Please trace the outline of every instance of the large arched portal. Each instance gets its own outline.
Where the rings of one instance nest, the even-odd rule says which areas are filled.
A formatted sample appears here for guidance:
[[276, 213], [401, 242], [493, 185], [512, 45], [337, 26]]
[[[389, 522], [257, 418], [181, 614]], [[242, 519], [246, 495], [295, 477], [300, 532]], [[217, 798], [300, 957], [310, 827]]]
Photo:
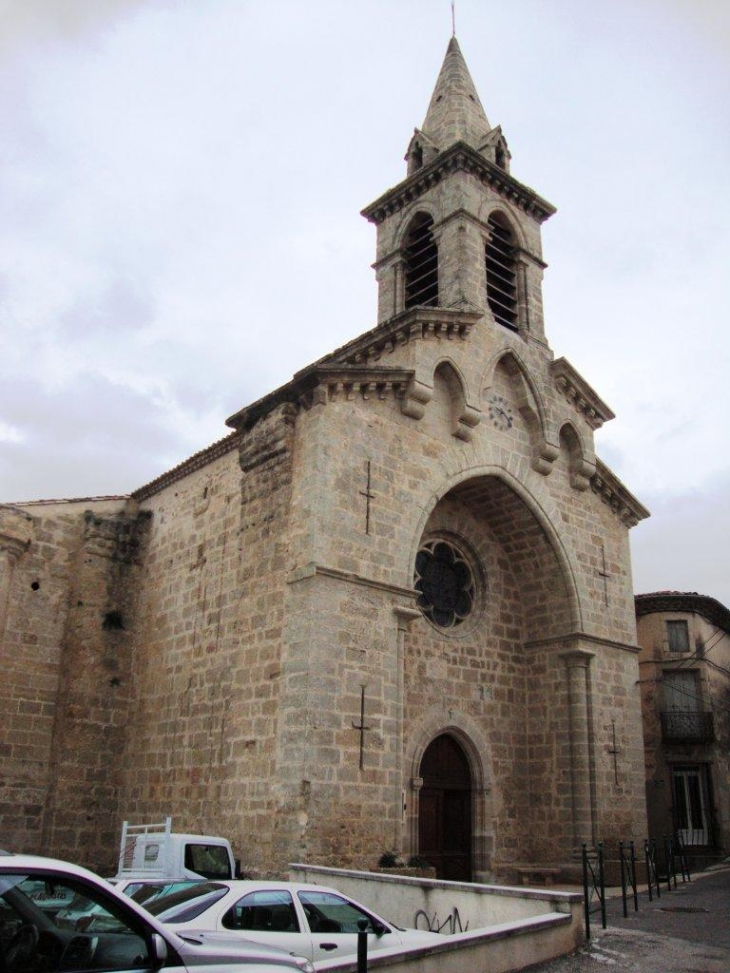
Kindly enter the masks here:
[[423, 783], [420, 795], [419, 814], [419, 856], [429, 861], [437, 869], [437, 877], [449, 880], [470, 881], [472, 876], [471, 862], [472, 828], [471, 814], [472, 788], [471, 774], [466, 756], [457, 741], [450, 734], [441, 734], [428, 746], [422, 759], [420, 773]]
[[[495, 474], [471, 477], [455, 485], [436, 502], [422, 526], [413, 559], [413, 583], [422, 617], [409, 628], [404, 645], [404, 674], [406, 735], [412, 730], [414, 743], [423, 717], [444, 728], [410, 769], [416, 813], [411, 820], [410, 846], [434, 863], [443, 878], [461, 879], [473, 873], [497, 875], [519, 863], [539, 861], [549, 856], [568, 858], [574, 845], [576, 779], [572, 765], [571, 699], [564, 652], [579, 624], [574, 584], [556, 531], [543, 509], [518, 486]], [[447, 729], [466, 720], [482, 742], [469, 760], [458, 738]], [[484, 768], [484, 780], [476, 783], [471, 772], [476, 760]], [[549, 850], [544, 835], [551, 835]]]

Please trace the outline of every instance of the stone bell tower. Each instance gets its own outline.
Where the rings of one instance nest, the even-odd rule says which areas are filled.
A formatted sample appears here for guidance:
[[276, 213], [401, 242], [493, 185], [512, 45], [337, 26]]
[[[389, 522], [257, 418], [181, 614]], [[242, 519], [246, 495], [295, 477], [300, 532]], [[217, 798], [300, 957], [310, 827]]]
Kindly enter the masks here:
[[556, 209], [510, 174], [510, 152], [500, 127], [491, 127], [455, 37], [451, 38], [422, 127], [416, 129], [407, 150], [407, 178], [364, 210], [363, 215], [378, 226], [376, 269], [379, 291], [378, 320], [380, 324], [413, 307], [426, 306], [485, 313], [487, 322], [511, 330], [529, 341], [545, 345], [541, 286], [543, 269], [540, 226]]

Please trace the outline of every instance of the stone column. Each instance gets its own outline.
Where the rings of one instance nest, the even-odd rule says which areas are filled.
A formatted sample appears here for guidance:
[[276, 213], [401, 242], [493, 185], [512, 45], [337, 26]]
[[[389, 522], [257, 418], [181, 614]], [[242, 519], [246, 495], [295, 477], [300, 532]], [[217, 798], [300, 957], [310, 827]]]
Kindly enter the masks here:
[[[404, 652], [405, 636], [410, 623], [423, 616], [420, 611], [411, 607], [397, 606], [393, 608], [397, 623], [396, 681], [397, 687], [396, 716], [396, 778], [394, 799], [400, 810], [395, 826], [393, 847], [397, 850], [403, 850], [403, 835], [406, 813], [412, 803], [403, 778], [404, 742]], [[410, 854], [417, 853], [411, 850]]]
[[521, 253], [517, 255], [516, 266], [518, 305], [518, 330], [523, 336], [530, 332], [530, 306], [528, 298], [528, 272], [527, 263]]
[[0, 512], [0, 643], [4, 638], [7, 620], [10, 592], [16, 563], [30, 545], [32, 520], [26, 515], [14, 510], [6, 509]]
[[567, 666], [569, 732], [570, 742], [573, 832], [573, 855], [580, 857], [582, 844], [592, 845], [594, 840], [594, 829], [591, 782], [593, 769], [591, 765], [588, 670], [594, 654], [583, 649], [560, 653]]
[[419, 852], [418, 842], [419, 826], [420, 792], [423, 787], [424, 782], [422, 777], [412, 777], [410, 783], [408, 798], [408, 834], [409, 848], [407, 849], [409, 856], [416, 856]]
[[393, 315], [400, 313], [405, 307], [405, 261], [401, 255], [395, 262], [393, 267], [394, 281], [393, 306], [392, 311]]

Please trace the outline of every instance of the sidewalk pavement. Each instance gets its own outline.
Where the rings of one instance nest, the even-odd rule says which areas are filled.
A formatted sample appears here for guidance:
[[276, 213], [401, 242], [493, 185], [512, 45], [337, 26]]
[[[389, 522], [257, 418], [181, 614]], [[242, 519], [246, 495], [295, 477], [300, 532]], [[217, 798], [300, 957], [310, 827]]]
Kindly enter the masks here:
[[635, 913], [632, 896], [628, 900], [628, 917], [624, 919], [621, 896], [607, 898], [607, 930], [602, 930], [600, 912], [591, 913], [591, 939], [574, 953], [545, 963], [529, 966], [529, 973], [624, 973], [730, 973], [730, 861], [692, 878], [691, 882], [683, 883], [679, 879], [676, 890], [668, 891], [666, 881], [661, 887], [661, 897], [649, 902], [645, 886], [639, 894], [639, 911]]

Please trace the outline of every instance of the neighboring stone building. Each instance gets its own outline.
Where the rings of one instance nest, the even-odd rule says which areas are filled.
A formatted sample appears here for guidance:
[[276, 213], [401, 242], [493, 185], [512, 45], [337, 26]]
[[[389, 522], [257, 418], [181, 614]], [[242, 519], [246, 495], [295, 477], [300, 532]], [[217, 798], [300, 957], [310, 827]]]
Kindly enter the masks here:
[[730, 611], [715, 599], [695, 593], [665, 591], [639, 595], [635, 598], [639, 644], [649, 827], [651, 835], [659, 838], [679, 832], [692, 857], [699, 862], [730, 854]]
[[627, 531], [647, 512], [594, 454], [594, 432], [613, 414], [565, 358], [553, 359], [543, 325], [541, 225], [554, 207], [512, 176], [504, 133], [489, 125], [459, 49], [452, 39], [423, 125], [409, 143], [407, 178], [363, 211], [377, 229], [378, 322], [373, 329], [296, 375], [290, 383], [230, 417], [231, 435], [126, 498], [23, 504], [2, 509], [4, 639], [2, 843], [96, 863], [111, 863], [122, 818], [155, 819], [171, 813], [176, 828], [226, 834], [247, 867], [275, 873], [292, 860], [371, 866], [386, 848], [428, 856], [446, 878], [512, 877], [520, 862], [570, 866], [584, 842], [646, 835], [636, 633]]

